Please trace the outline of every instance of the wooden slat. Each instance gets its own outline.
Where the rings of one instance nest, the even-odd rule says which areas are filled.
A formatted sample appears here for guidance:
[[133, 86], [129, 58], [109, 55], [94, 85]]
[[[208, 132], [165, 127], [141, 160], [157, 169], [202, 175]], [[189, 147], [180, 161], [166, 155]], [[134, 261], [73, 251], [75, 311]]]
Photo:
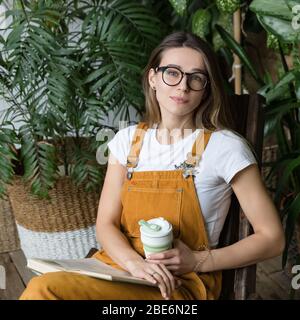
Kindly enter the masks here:
[[[264, 125], [263, 108], [264, 98], [258, 95], [250, 95], [248, 102], [247, 114], [245, 132], [245, 136], [252, 145], [256, 153], [259, 167], [261, 167], [262, 156], [263, 134], [263, 123]], [[235, 291], [235, 295], [236, 299], [248, 299], [248, 297], [256, 291], [256, 265], [252, 265], [244, 268], [238, 269], [236, 270]], [[239, 239], [245, 238], [253, 233], [253, 230], [242, 210], [240, 210], [240, 226]]]
[[275, 272], [280, 272], [283, 270], [282, 267], [282, 256], [277, 256], [279, 257], [273, 257], [275, 258], [268, 259], [262, 262], [258, 263], [258, 266], [262, 267], [265, 272], [269, 274], [271, 274]]
[[285, 281], [281, 281], [280, 284], [274, 281], [274, 277], [270, 274], [268, 272], [265, 268], [266, 263], [262, 262], [264, 263], [259, 263], [257, 269], [257, 279], [256, 283], [257, 291], [259, 295], [263, 300], [267, 300], [271, 299], [278, 300], [289, 299], [289, 282]]
[[[258, 162], [259, 166], [261, 163], [263, 136], [263, 111], [262, 107], [264, 102], [263, 97], [256, 95], [234, 95], [230, 97], [230, 105], [234, 122], [234, 130], [241, 134], [251, 143], [255, 150], [258, 158]], [[233, 270], [229, 270], [223, 271], [223, 277], [221, 299], [246, 299], [250, 297], [255, 293], [256, 275], [256, 265], [246, 267]], [[220, 247], [231, 245], [237, 241], [246, 237], [253, 233], [251, 226], [244, 215], [234, 194], [232, 194], [232, 202], [220, 238]]]
[[24, 284], [17, 270], [8, 253], [1, 253], [0, 256], [0, 265], [4, 266], [4, 267], [6, 271], [6, 288], [7, 289], [3, 290], [0, 289], [0, 300], [17, 300], [25, 288]]
[[13, 251], [9, 253], [10, 257], [14, 264], [25, 286], [26, 285], [27, 285], [31, 278], [35, 276], [35, 274], [29, 270], [26, 266], [27, 263], [26, 258], [22, 250], [16, 250], [18, 251]]
[[[262, 151], [263, 137], [263, 125], [264, 121], [262, 112], [262, 106], [264, 101], [262, 96], [257, 95], [249, 95], [248, 100], [247, 109], [245, 109], [244, 114], [246, 117], [246, 123], [244, 123], [243, 133], [246, 138], [253, 146], [257, 156], [258, 165], [261, 166]], [[256, 287], [256, 265], [252, 265], [244, 268], [237, 269], [235, 275], [235, 299], [247, 299], [251, 294], [255, 293]], [[253, 233], [253, 229], [245, 216], [242, 210], [240, 210], [239, 235], [239, 239], [245, 238]]]

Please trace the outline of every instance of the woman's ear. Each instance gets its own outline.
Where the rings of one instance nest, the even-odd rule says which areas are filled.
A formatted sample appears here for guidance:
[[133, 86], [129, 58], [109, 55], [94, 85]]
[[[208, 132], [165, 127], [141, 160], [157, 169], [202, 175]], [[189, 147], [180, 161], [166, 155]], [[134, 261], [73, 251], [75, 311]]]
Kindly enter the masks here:
[[148, 73], [148, 79], [150, 87], [154, 90], [156, 89], [156, 74], [153, 68], [151, 68]]

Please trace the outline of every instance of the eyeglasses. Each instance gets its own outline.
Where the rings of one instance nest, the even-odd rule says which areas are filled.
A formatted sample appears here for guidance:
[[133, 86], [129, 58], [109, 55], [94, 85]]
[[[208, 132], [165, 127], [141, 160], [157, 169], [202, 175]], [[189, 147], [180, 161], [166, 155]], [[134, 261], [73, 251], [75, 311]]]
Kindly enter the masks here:
[[170, 86], [175, 86], [179, 84], [182, 80], [185, 74], [187, 77], [187, 82], [188, 88], [194, 91], [200, 91], [204, 89], [207, 85], [209, 81], [206, 73], [198, 71], [197, 72], [189, 73], [181, 71], [179, 68], [166, 66], [160, 66], [162, 67], [157, 67], [155, 71], [157, 72], [161, 71], [162, 73], [162, 79], [164, 83]]

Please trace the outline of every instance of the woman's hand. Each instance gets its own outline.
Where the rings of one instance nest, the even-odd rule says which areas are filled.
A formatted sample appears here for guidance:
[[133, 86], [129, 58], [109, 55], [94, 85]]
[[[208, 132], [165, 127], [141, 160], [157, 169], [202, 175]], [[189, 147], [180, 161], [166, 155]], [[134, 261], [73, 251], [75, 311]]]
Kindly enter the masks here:
[[134, 276], [140, 278], [145, 279], [155, 284], [158, 284], [158, 286], [164, 299], [168, 300], [171, 296], [173, 291], [178, 288], [181, 283], [179, 279], [175, 279], [175, 278], [167, 268], [162, 264], [156, 264], [150, 263], [144, 260], [131, 260], [126, 263], [127, 270]]
[[152, 254], [145, 260], [153, 264], [165, 265], [167, 269], [171, 271], [173, 275], [179, 276], [180, 275], [191, 272], [194, 270], [196, 263], [197, 265], [197, 260], [194, 252], [186, 245], [180, 240], [176, 239], [174, 242], [174, 248], [160, 253]]

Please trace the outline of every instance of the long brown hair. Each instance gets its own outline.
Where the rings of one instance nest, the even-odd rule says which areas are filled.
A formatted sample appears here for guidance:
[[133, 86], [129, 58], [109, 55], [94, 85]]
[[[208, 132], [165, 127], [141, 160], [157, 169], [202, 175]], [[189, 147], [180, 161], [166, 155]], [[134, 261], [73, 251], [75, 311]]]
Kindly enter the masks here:
[[162, 41], [152, 52], [147, 65], [144, 70], [143, 77], [143, 87], [145, 98], [146, 113], [143, 120], [150, 126], [161, 121], [160, 109], [154, 91], [150, 86], [148, 80], [148, 74], [151, 68], [154, 69], [159, 66], [164, 51], [171, 48], [186, 47], [197, 50], [202, 55], [209, 78], [209, 83], [205, 89], [206, 91], [200, 104], [194, 113], [194, 123], [197, 128], [205, 128], [209, 130], [232, 128], [232, 119], [229, 108], [227, 95], [225, 94], [224, 87], [222, 80], [222, 76], [218, 64], [217, 59], [214, 52], [206, 42], [197, 36], [188, 32], [178, 31], [167, 36]]

